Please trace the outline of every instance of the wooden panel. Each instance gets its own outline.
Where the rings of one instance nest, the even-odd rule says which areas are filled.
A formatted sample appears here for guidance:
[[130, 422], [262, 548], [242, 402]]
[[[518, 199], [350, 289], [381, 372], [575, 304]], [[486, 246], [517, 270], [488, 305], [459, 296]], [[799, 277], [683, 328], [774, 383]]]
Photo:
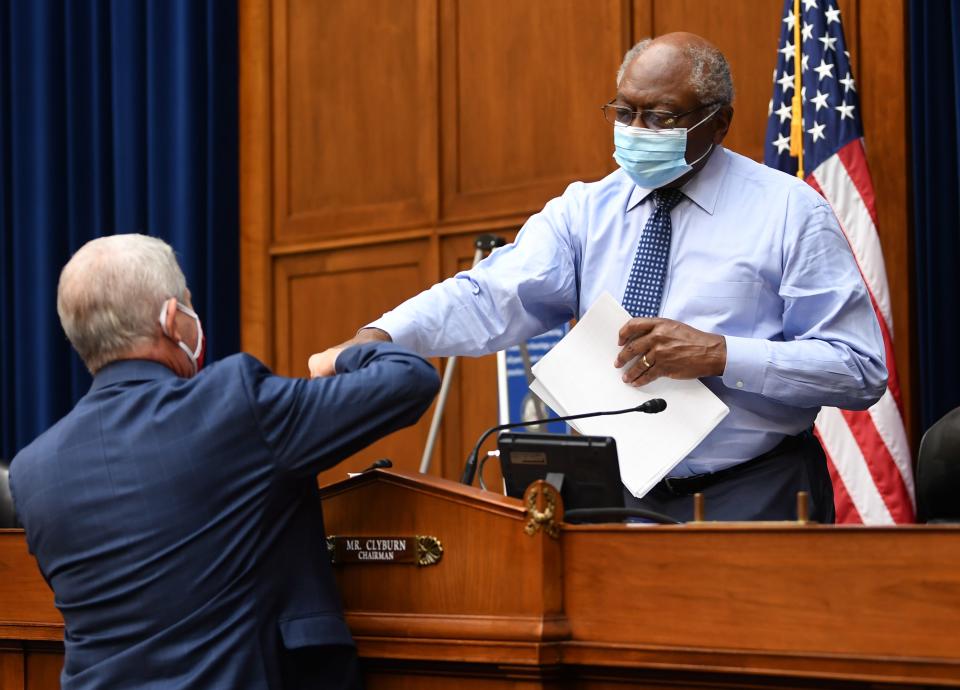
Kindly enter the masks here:
[[[483, 648], [490, 642], [527, 643], [526, 652], [534, 651], [531, 644], [567, 636], [570, 632], [561, 614], [561, 543], [540, 531], [531, 536], [524, 531], [525, 513], [520, 501], [432, 477], [401, 475], [392, 472], [373, 472], [327, 489], [323, 495], [325, 523], [332, 535], [430, 535], [440, 540], [444, 554], [436, 565], [424, 566], [372, 563], [345, 564], [334, 568], [352, 632], [359, 637], [404, 637], [449, 640], [477, 640]], [[508, 570], [513, 570], [516, 576], [504, 578]], [[503, 567], [508, 558], [511, 568]]]
[[505, 670], [495, 673], [479, 675], [476, 669], [459, 668], [434, 670], [426, 668], [417, 668], [412, 670], [405, 666], [395, 667], [388, 667], [366, 672], [364, 677], [366, 690], [451, 690], [451, 677], [454, 673], [458, 676], [455, 681], [457, 690], [541, 690], [567, 688], [566, 684], [553, 683], [546, 685], [538, 680], [528, 680], [518, 679], [516, 669], [512, 672]]
[[436, 218], [437, 195], [436, 50], [436, 0], [397, 2], [390, 0], [291, 0], [274, 2], [275, 149], [276, 211], [275, 239], [282, 242], [358, 233], [428, 223]]
[[[309, 355], [352, 337], [357, 329], [430, 284], [435, 273], [428, 239], [380, 245], [334, 249], [306, 254], [277, 257], [275, 265], [276, 372], [283, 375], [306, 376]], [[343, 478], [343, 472], [367, 467], [374, 458], [390, 457], [407, 469], [416, 470], [409, 448], [422, 448], [426, 437], [427, 419], [415, 428], [401, 431], [375, 444], [321, 477], [321, 481]]]
[[241, 268], [240, 292], [241, 349], [267, 363], [272, 361], [268, 308], [270, 303], [269, 244], [272, 217], [271, 130], [270, 96], [272, 77], [270, 70], [270, 8], [268, 0], [241, 0], [238, 7], [241, 56], [239, 63], [240, 256]]
[[[844, 36], [854, 72], [854, 77], [859, 77], [862, 69], [859, 37], [860, 33], [860, 13], [861, 3], [857, 0], [836, 0], [836, 6], [841, 12], [840, 16], [844, 27]], [[867, 59], [875, 60], [882, 59], [880, 55], [871, 55]]]
[[53, 594], [41, 575], [35, 560], [28, 552], [23, 529], [0, 529], [0, 690], [54, 690], [59, 687], [59, 675], [63, 660], [63, 624], [59, 611], [55, 608]]
[[63, 665], [64, 659], [62, 650], [29, 650], [26, 655], [26, 690], [58, 690], [60, 686], [60, 676]]
[[[430, 567], [364, 564], [337, 568], [348, 620], [356, 633], [361, 655], [374, 661], [387, 688], [405, 671], [497, 679], [494, 670], [534, 680], [563, 679], [562, 688], [652, 687], [659, 688], [832, 688], [847, 690], [877, 688], [960, 687], [960, 633], [954, 625], [960, 599], [958, 527], [849, 528], [791, 523], [563, 526], [559, 538], [562, 561], [549, 551], [557, 541], [522, 536], [522, 503], [439, 480], [377, 472], [331, 487], [323, 497], [328, 523], [337, 534], [431, 534], [442, 539], [444, 559]], [[562, 609], [557, 607], [555, 586], [562, 585]], [[534, 604], [537, 588], [542, 581], [544, 599]], [[544, 628], [530, 625], [542, 610]]]
[[621, 0], [518, 2], [511, 0], [453, 0], [441, 4], [441, 48], [443, 172], [443, 218], [448, 220], [537, 210], [574, 179], [597, 179], [615, 169], [612, 157], [612, 134], [598, 109], [615, 94], [615, 74], [629, 41], [629, 5]]
[[[902, 661], [948, 659], [956, 656], [960, 637], [954, 620], [960, 607], [960, 576], [953, 564], [960, 562], [960, 543], [956, 528], [846, 529], [841, 527], [777, 528], [769, 524], [749, 528], [708, 524], [705, 529], [669, 528], [629, 533], [619, 527], [573, 528], [565, 537], [566, 576], [564, 605], [576, 639], [612, 642], [628, 638], [640, 646], [679, 646], [779, 653], [805, 651], [812, 655], [858, 655]], [[600, 552], [611, 563], [636, 562], [630, 569], [597, 569], [595, 560]], [[616, 590], [642, 592], [628, 607], [617, 607]]]
[[7, 649], [0, 647], [0, 687], [4, 690], [24, 690], [24, 676], [25, 674], [23, 653], [17, 644], [17, 648]]
[[[561, 526], [557, 539], [525, 532], [529, 516], [522, 502], [435, 478], [376, 471], [326, 489], [322, 498], [330, 532], [345, 535], [433, 535], [444, 543], [443, 559], [431, 566], [360, 563], [336, 567], [338, 584], [371, 688], [538, 688], [546, 690], [628, 687], [654, 688], [898, 690], [960, 686], [960, 631], [955, 624], [960, 604], [960, 526], [877, 528], [805, 525], [791, 523]], [[16, 689], [25, 675], [27, 688], [55, 689], [62, 646], [31, 640], [31, 628], [47, 628], [52, 606], [35, 595], [47, 587], [28, 559], [22, 530], [0, 530], [0, 611], [22, 611], [18, 629], [0, 629], [0, 678]], [[30, 611], [16, 601], [17, 597], [38, 602]]]
[[35, 634], [27, 636], [33, 639], [50, 639], [51, 630], [55, 636], [51, 639], [62, 639], [62, 619], [54, 604], [53, 594], [42, 578], [35, 560], [28, 552], [22, 529], [0, 529], [0, 615], [0, 639], [8, 636], [7, 631], [26, 624], [34, 628]]

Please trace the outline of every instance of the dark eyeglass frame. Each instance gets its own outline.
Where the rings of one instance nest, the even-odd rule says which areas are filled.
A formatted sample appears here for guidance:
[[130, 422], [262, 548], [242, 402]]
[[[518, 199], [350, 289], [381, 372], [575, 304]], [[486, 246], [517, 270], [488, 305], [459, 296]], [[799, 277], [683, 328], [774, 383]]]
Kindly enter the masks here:
[[[672, 129], [676, 127], [679, 119], [702, 109], [719, 104], [715, 102], [703, 104], [685, 112], [680, 113], [651, 109], [632, 109], [625, 106], [615, 104], [616, 98], [601, 106], [606, 121], [612, 125], [631, 125], [639, 117], [645, 126], [649, 129], [657, 130]], [[618, 113], [629, 113], [629, 121], [623, 121], [616, 117]]]

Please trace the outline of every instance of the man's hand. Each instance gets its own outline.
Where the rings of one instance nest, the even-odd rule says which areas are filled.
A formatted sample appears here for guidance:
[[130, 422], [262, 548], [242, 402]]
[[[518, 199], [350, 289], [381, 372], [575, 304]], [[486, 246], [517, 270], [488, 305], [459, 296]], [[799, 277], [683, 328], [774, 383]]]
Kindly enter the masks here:
[[639, 358], [632, 367], [624, 372], [622, 380], [635, 386], [642, 386], [662, 376], [678, 379], [686, 379], [722, 375], [726, 364], [726, 340], [721, 336], [700, 331], [680, 322], [662, 318], [633, 318], [619, 330], [619, 344], [622, 348], [615, 362], [616, 368], [622, 368], [635, 357]]
[[311, 355], [308, 361], [308, 365], [310, 378], [328, 377], [336, 374], [335, 366], [337, 357], [344, 348], [339, 346], [327, 349], [323, 352]]
[[310, 374], [310, 378], [314, 378], [332, 376], [336, 374], [335, 364], [337, 356], [345, 349], [353, 345], [370, 342], [391, 342], [391, 336], [384, 331], [376, 328], [363, 328], [354, 337], [337, 346], [328, 349], [323, 352], [311, 355], [308, 361], [308, 367]]

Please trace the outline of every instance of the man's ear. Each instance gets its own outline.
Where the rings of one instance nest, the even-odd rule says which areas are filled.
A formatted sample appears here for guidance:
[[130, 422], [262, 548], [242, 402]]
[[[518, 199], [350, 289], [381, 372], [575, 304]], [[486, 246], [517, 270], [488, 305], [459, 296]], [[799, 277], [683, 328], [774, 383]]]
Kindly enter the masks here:
[[723, 141], [729, 130], [732, 120], [734, 111], [732, 106], [727, 105], [720, 108], [715, 117], [715, 127], [713, 141], [715, 145], [720, 145]]
[[166, 336], [175, 341], [182, 339], [176, 322], [177, 304], [176, 298], [170, 298], [165, 303], [163, 314], [163, 322], [162, 331]]

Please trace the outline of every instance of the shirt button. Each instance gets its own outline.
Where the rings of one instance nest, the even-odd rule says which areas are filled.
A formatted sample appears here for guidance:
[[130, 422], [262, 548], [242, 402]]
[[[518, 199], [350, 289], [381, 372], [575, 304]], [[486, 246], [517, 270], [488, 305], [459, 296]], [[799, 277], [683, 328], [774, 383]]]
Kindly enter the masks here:
[[743, 381], [739, 380], [736, 382], [736, 386], [738, 389], [742, 389], [744, 386], [744, 385]]

